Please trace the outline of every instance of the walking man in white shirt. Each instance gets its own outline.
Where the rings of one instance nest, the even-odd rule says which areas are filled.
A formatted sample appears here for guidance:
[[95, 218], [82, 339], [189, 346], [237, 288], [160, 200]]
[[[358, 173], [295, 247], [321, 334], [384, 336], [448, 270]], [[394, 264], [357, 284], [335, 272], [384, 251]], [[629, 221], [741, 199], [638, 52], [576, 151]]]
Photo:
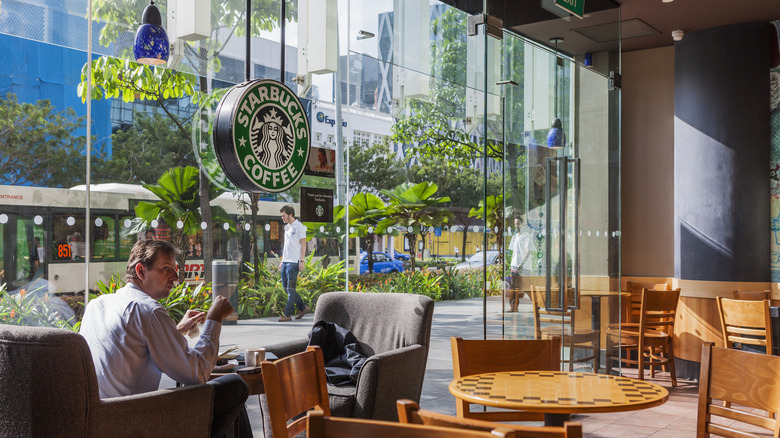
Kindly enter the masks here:
[[515, 228], [515, 233], [510, 241], [509, 248], [512, 252], [510, 264], [510, 271], [512, 278], [512, 288], [527, 291], [530, 287], [530, 278], [534, 265], [533, 254], [535, 250], [533, 231], [525, 224], [521, 216], [516, 216], [514, 220]]
[[[162, 373], [183, 384], [209, 383], [215, 387], [211, 437], [223, 437], [238, 417], [241, 437], [253, 437], [244, 404], [248, 396], [248, 387], [240, 376], [231, 375], [208, 381], [217, 359], [222, 320], [232, 312], [232, 306], [223, 296], [215, 296], [208, 313], [188, 310], [178, 326], [158, 301], [167, 297], [178, 278], [175, 259], [178, 250], [168, 242], [160, 240], [143, 240], [137, 242], [131, 250], [127, 266], [127, 284], [112, 294], [105, 294], [89, 302], [85, 312], [80, 331], [88, 343], [95, 365], [101, 398], [108, 398], [158, 390]], [[191, 349], [184, 336], [194, 325], [206, 321], [196, 345]]]
[[309, 306], [305, 306], [296, 289], [298, 272], [304, 268], [304, 263], [306, 247], [306, 236], [307, 228], [300, 221], [296, 220], [294, 208], [288, 204], [280, 209], [282, 221], [286, 224], [284, 228], [284, 243], [282, 256], [281, 273], [282, 285], [288, 296], [288, 300], [283, 315], [279, 318], [279, 322], [291, 321], [291, 316], [297, 306], [298, 312], [294, 318], [299, 319], [311, 311]]

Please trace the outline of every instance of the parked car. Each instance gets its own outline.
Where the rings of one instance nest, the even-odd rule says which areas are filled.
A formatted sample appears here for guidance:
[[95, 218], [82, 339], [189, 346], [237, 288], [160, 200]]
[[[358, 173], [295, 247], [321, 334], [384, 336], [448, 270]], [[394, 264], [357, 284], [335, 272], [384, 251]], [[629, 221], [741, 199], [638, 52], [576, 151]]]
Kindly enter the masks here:
[[[389, 255], [383, 252], [374, 251], [372, 255], [373, 257], [373, 273], [404, 272], [405, 269], [401, 260], [392, 260]], [[360, 261], [360, 268], [359, 273], [362, 274], [369, 272], [367, 253], [362, 251]]]
[[395, 251], [394, 255], [395, 259], [398, 259], [406, 261], [410, 260], [410, 258], [409, 254], [402, 253], [397, 251]]
[[[485, 259], [485, 252], [480, 251], [476, 253], [470, 257], [464, 262], [457, 264], [454, 269], [456, 270], [479, 269], [483, 267], [483, 263]], [[498, 259], [499, 251], [495, 250], [487, 250], [487, 266], [498, 264]]]

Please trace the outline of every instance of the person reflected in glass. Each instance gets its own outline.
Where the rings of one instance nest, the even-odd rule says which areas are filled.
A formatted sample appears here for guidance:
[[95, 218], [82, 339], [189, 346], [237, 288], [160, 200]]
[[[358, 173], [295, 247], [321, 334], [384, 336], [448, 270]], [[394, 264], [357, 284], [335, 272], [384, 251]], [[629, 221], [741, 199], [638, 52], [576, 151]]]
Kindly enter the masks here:
[[563, 148], [566, 144], [566, 136], [562, 128], [562, 123], [560, 119], [556, 117], [553, 120], [551, 128], [548, 133], [547, 138], [547, 146], [550, 148]]
[[530, 278], [533, 268], [533, 257], [532, 255], [535, 251], [534, 239], [532, 230], [526, 225], [522, 217], [518, 215], [514, 219], [515, 230], [509, 245], [509, 250], [512, 252], [510, 264], [511, 285], [512, 289], [524, 291], [530, 290]]

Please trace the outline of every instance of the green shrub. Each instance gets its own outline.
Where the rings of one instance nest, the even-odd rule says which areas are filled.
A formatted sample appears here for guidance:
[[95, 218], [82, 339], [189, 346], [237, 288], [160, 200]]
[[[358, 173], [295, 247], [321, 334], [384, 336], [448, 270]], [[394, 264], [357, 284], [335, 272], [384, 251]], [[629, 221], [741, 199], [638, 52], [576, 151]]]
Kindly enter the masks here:
[[[280, 315], [287, 303], [287, 293], [282, 289], [280, 269], [276, 266], [269, 265], [265, 257], [263, 263], [259, 265], [259, 284], [254, 284], [254, 269], [251, 263], [246, 263], [247, 273], [241, 280], [238, 287], [239, 307], [239, 319], [247, 319]], [[321, 258], [315, 261], [312, 254], [304, 260], [305, 266], [303, 271], [299, 273], [296, 290], [303, 300], [304, 304], [314, 309], [317, 297], [324, 292], [343, 290], [345, 267], [344, 260], [323, 268]]]
[[454, 300], [478, 297], [482, 296], [482, 278], [481, 271], [470, 270], [462, 271], [455, 270], [454, 265], [446, 268], [442, 276], [441, 283], [443, 291], [442, 300]]
[[64, 300], [46, 293], [41, 293], [37, 290], [27, 291], [23, 289], [14, 294], [8, 292], [4, 283], [0, 287], [0, 323], [12, 325], [54, 327], [78, 331], [80, 324], [75, 314]]

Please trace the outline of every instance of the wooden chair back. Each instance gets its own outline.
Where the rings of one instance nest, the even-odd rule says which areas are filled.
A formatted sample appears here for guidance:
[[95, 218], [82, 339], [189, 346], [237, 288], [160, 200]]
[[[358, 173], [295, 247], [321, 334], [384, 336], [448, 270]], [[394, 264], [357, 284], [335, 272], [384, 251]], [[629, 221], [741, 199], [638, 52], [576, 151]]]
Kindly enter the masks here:
[[[568, 371], [573, 371], [573, 362], [586, 362], [593, 361], [593, 370], [599, 370], [598, 338], [600, 332], [589, 327], [579, 327], [576, 321], [576, 316], [584, 311], [573, 308], [575, 303], [574, 289], [568, 288], [563, 298], [566, 305], [562, 307], [559, 289], [555, 288], [551, 289], [550, 300], [550, 307], [547, 307], [546, 296], [546, 289], [542, 287], [532, 287], [531, 296], [533, 307], [535, 339], [547, 339], [553, 337], [561, 337], [563, 346], [569, 348], [569, 357], [562, 362], [568, 363]], [[587, 351], [588, 353], [573, 360], [575, 349], [581, 351]]]
[[[560, 371], [560, 353], [561, 339], [558, 337], [546, 340], [465, 340], [459, 337], [451, 337], [454, 378], [457, 379], [466, 376], [483, 373], [511, 371], [546, 370]], [[544, 419], [543, 414], [524, 411], [510, 411], [470, 412], [470, 403], [460, 399], [456, 399], [457, 416], [464, 418], [476, 418], [493, 421], [539, 421]]]
[[273, 362], [265, 361], [261, 363], [271, 429], [274, 438], [293, 437], [306, 430], [306, 418], [304, 414], [311, 409], [318, 409], [326, 415], [330, 415], [326, 376], [322, 351], [318, 346], [309, 346], [306, 351], [283, 358]]
[[515, 438], [582, 438], [582, 424], [574, 422], [565, 422], [563, 427], [549, 426], [542, 427], [534, 426], [524, 426], [512, 424], [505, 425], [493, 422], [464, 418], [455, 417], [431, 411], [420, 409], [418, 403], [411, 400], [406, 399], [397, 401], [399, 422], [410, 424], [422, 424], [428, 426], [436, 426], [463, 429], [490, 431], [500, 427], [512, 428]]
[[356, 437], [387, 438], [515, 438], [514, 431], [503, 426], [489, 431], [462, 429], [414, 424], [405, 424], [393, 422], [325, 416], [322, 411], [311, 410], [305, 418], [307, 422], [307, 438], [333, 438]]
[[570, 307], [574, 305], [573, 290], [569, 289], [564, 297], [567, 304], [564, 308], [560, 306], [560, 301], [559, 289], [555, 288], [551, 289], [550, 304], [550, 308], [547, 308], [545, 287], [532, 286], [531, 296], [533, 305], [534, 315], [534, 327], [536, 340], [544, 337], [542, 333], [542, 324], [552, 324], [555, 326], [565, 327], [567, 332], [573, 332], [575, 320], [575, 312]]
[[672, 290], [663, 290], [643, 289], [639, 320], [637, 324], [627, 323], [609, 327], [607, 331], [607, 374], [611, 373], [613, 361], [638, 365], [638, 380], [644, 380], [644, 366], [650, 366], [651, 377], [655, 375], [655, 367], [661, 367], [669, 370], [672, 385], [677, 387], [674, 359], [674, 327], [676, 320], [680, 289]]
[[641, 313], [641, 309], [642, 293], [643, 289], [656, 290], [671, 290], [671, 285], [667, 283], [635, 282], [627, 281], [627, 290], [629, 294], [626, 310], [623, 321], [625, 323], [639, 323], [639, 317]]
[[754, 345], [763, 349], [766, 353], [770, 354], [773, 343], [770, 313], [770, 301], [766, 299], [761, 301], [745, 300], [737, 300], [718, 297], [717, 301], [721, 324], [723, 340], [722, 346], [726, 348], [735, 348], [734, 344]]
[[[712, 434], [731, 437], [757, 437], [756, 431], [750, 425], [769, 430], [776, 437], [780, 436], [780, 424], [776, 418], [780, 403], [780, 357], [717, 347], [710, 343], [705, 343], [702, 348], [701, 372], [700, 376], [697, 418], [697, 438], [705, 438]], [[754, 408], [767, 411], [768, 415], [753, 412]]]
[[668, 291], [643, 289], [640, 317], [640, 332], [645, 333], [647, 330], [661, 332], [669, 336], [673, 336], [679, 298], [680, 289], [672, 290]]
[[771, 300], [771, 290], [755, 291], [743, 291], [733, 290], [733, 299], [742, 300], [751, 300], [758, 301], [767, 300]]

